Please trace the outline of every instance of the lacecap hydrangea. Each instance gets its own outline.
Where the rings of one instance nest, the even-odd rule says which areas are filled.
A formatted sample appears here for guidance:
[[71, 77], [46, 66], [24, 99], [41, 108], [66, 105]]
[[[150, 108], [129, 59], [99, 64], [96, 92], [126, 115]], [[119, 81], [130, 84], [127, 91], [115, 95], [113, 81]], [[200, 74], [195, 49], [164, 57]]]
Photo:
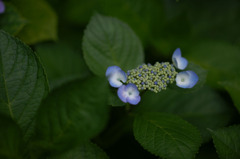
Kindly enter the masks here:
[[176, 86], [187, 89], [194, 87], [198, 81], [198, 76], [193, 70], [181, 71], [186, 68], [188, 64], [188, 60], [181, 55], [181, 51], [178, 47], [174, 52], [172, 56], [172, 65], [168, 62], [157, 62], [153, 65], [149, 64], [143, 64], [134, 69], [128, 70], [126, 74], [120, 67], [116, 66], [111, 66], [107, 68], [106, 73], [106, 77], [108, 78], [109, 84], [113, 87], [118, 88], [117, 94], [121, 101], [125, 103], [129, 103], [133, 105], [136, 105], [141, 101], [140, 92], [147, 90], [153, 91], [153, 92], [157, 93], [167, 89], [167, 86], [176, 82]]

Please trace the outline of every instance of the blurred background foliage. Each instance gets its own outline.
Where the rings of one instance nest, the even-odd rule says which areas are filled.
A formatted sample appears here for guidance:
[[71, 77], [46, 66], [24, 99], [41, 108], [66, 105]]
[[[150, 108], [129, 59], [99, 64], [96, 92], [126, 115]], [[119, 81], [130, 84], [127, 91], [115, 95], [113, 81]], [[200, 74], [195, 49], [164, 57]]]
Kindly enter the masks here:
[[[199, 128], [203, 139], [203, 143], [197, 157], [199, 159], [218, 158], [211, 140], [211, 136], [209, 132], [206, 128], [216, 130], [221, 127], [240, 123], [239, 113], [240, 109], [240, 30], [240, 1], [236, 0], [214, 0], [212, 1], [204, 0], [125, 0], [41, 0], [37, 1], [27, 0], [10, 0], [5, 2], [7, 7], [6, 13], [0, 16], [0, 28], [3, 29], [22, 40], [36, 51], [44, 65], [47, 73], [51, 91], [65, 83], [78, 79], [83, 79], [93, 75], [83, 60], [82, 47], [82, 41], [85, 29], [91, 17], [94, 13], [98, 13], [108, 16], [115, 17], [129, 25], [139, 38], [144, 48], [145, 58], [145, 62], [155, 63], [157, 61], [171, 61], [171, 55], [176, 48], [181, 48], [183, 54], [187, 59], [204, 68], [207, 73], [207, 78], [203, 87], [193, 92], [184, 93], [181, 91], [168, 90], [159, 94], [147, 93], [142, 97], [142, 101], [135, 111], [164, 112], [176, 114]], [[123, 116], [125, 112], [122, 107], [112, 107], [108, 125], [102, 133], [92, 140], [106, 151], [110, 158], [157, 158], [146, 151], [135, 141], [132, 132], [132, 117]], [[89, 148], [89, 143], [85, 145], [91, 152], [95, 150], [94, 146]], [[106, 156], [102, 151], [101, 156]]]

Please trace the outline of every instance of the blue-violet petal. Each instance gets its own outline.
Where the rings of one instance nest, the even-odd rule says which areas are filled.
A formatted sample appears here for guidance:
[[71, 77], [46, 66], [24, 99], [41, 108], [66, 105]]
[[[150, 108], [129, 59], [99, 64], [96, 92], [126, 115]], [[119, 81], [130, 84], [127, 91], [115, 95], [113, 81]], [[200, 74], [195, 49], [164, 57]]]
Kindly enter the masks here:
[[123, 82], [124, 84], [127, 80], [127, 77], [125, 72], [121, 70], [117, 71], [116, 71], [112, 73], [108, 76], [108, 80], [111, 86], [117, 88], [118, 88], [123, 85]]
[[123, 101], [125, 103], [129, 103], [133, 105], [135, 105], [139, 103], [141, 99], [140, 95], [139, 97], [139, 92], [136, 85], [131, 83], [129, 83], [129, 84], [125, 86], [126, 85], [122, 85], [118, 90], [118, 95], [121, 101]]
[[196, 73], [192, 71], [184, 71], [179, 73], [178, 73], [176, 77], [176, 83], [178, 87], [185, 88], [192, 88], [198, 81], [198, 77]]
[[106, 75], [105, 73], [106, 77], [107, 77], [113, 73], [117, 71], [121, 70], [121, 68], [117, 66], [109, 66], [106, 71]]
[[178, 47], [174, 52], [172, 57], [172, 61], [175, 67], [181, 70], [185, 69], [187, 67], [188, 63], [187, 59], [181, 56], [181, 51]]
[[4, 2], [3, 2], [0, 0], [0, 14], [5, 12], [5, 6]]

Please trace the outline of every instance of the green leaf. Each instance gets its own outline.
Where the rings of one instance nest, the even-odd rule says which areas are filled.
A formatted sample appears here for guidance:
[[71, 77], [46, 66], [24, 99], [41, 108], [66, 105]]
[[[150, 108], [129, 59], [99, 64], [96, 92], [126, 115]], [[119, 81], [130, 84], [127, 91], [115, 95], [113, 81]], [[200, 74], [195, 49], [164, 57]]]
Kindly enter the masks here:
[[240, 80], [235, 79], [237, 80], [232, 80], [221, 82], [220, 81], [220, 85], [221, 85], [227, 90], [231, 97], [234, 103], [234, 104], [240, 113], [240, 100], [239, 96], [240, 92]]
[[31, 1], [33, 0], [14, 0], [10, 2], [16, 7], [23, 17], [27, 19], [28, 23], [26, 25], [20, 32], [18, 35], [23, 41], [29, 44], [33, 44], [39, 42], [47, 40], [56, 40], [57, 38], [57, 17], [55, 13], [45, 0]]
[[36, 46], [37, 53], [38, 53], [45, 67], [48, 77], [51, 89], [52, 89], [65, 83], [72, 80], [77, 79], [83, 78], [89, 75], [89, 71], [87, 66], [84, 61], [82, 55], [78, 52], [75, 51], [70, 47], [64, 43], [56, 43], [52, 44], [41, 44]]
[[0, 95], [0, 112], [6, 114], [16, 121], [19, 125], [23, 132], [24, 137], [27, 139], [33, 133], [34, 117], [42, 99], [48, 91], [48, 85], [44, 70], [38, 58], [34, 52], [26, 45], [17, 39], [12, 37], [4, 31], [0, 31]]
[[7, 117], [1, 115], [0, 118], [0, 157], [2, 159], [20, 159], [21, 153], [22, 135], [20, 129], [14, 121]]
[[88, 143], [83, 144], [80, 146], [74, 149], [73, 149], [66, 153], [61, 155], [59, 155], [55, 157], [51, 157], [48, 159], [107, 159], [109, 158], [106, 154], [101, 148], [94, 144], [90, 142], [86, 142]]
[[233, 45], [225, 42], [220, 42], [207, 41], [194, 45], [191, 49], [190, 47], [189, 53], [187, 56], [190, 61], [193, 61], [198, 64], [204, 68], [208, 71], [208, 75], [207, 80], [210, 84], [216, 87], [220, 87], [216, 83], [220, 81], [230, 80], [240, 75], [240, 66], [238, 62], [240, 58], [240, 53], [239, 55], [240, 50], [239, 47]]
[[213, 141], [220, 159], [239, 159], [240, 157], [240, 127], [239, 125], [235, 125], [230, 127], [221, 129], [216, 131], [208, 130], [211, 132], [213, 139]]
[[160, 157], [168, 159], [179, 159], [194, 158], [195, 154], [196, 154], [201, 143], [201, 138], [200, 134], [196, 128], [190, 124], [179, 117], [173, 115], [160, 113], [144, 113], [139, 115], [135, 118], [134, 125], [133, 129], [136, 140], [147, 150], [152, 153]]
[[0, 23], [1, 29], [5, 30], [6, 31], [11, 34], [16, 35], [25, 25], [27, 21], [21, 15], [16, 9], [14, 6], [6, 2], [5, 5], [6, 8], [5, 13], [0, 15]]
[[124, 23], [114, 18], [102, 16], [97, 14], [92, 17], [90, 22], [88, 25], [84, 35], [83, 42], [83, 49], [84, 57], [89, 67], [96, 75], [103, 76], [105, 75], [105, 72], [108, 66], [116, 65], [120, 67], [125, 71], [134, 68], [139, 65], [143, 63], [144, 58], [143, 49], [141, 44], [139, 40], [133, 31]]
[[61, 87], [51, 92], [49, 96], [44, 100], [39, 110], [37, 118], [37, 143], [40, 148], [56, 151], [60, 151], [66, 148], [70, 148], [76, 144], [83, 141], [87, 140], [95, 136], [102, 131], [105, 126], [108, 119], [109, 106], [107, 105], [108, 87], [105, 79], [98, 78], [94, 77], [83, 80], [77, 80]]
[[222, 98], [220, 95], [213, 90], [207, 87], [203, 87], [197, 91], [190, 93], [184, 93], [172, 90], [163, 91], [158, 94], [150, 92], [146, 92], [142, 97], [142, 99], [137, 110], [139, 113], [144, 112], [164, 112], [176, 114], [180, 116], [189, 122], [197, 127], [200, 131], [204, 142], [209, 141], [211, 137], [206, 128], [216, 129], [224, 126], [228, 123], [233, 115], [231, 110], [226, 102]]

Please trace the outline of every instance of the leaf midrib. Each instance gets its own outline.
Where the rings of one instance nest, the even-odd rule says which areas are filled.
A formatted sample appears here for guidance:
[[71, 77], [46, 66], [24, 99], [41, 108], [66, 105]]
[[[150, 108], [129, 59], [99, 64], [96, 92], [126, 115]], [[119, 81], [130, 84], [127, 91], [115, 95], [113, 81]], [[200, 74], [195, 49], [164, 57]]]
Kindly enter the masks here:
[[[97, 19], [99, 24], [101, 24], [98, 26], [100, 26], [103, 32], [103, 33], [105, 36], [109, 46], [109, 51], [111, 54], [112, 60], [113, 60], [115, 65], [120, 66], [121, 66], [117, 59], [115, 55], [118, 54], [114, 51], [113, 46], [112, 41], [111, 41], [109, 36], [107, 32], [106, 33], [105, 29], [102, 24], [101, 20], [99, 18]], [[112, 25], [115, 25], [115, 19], [113, 23]], [[116, 31], [114, 29], [114, 35]]]
[[156, 123], [154, 122], [156, 121], [152, 120], [146, 119], [148, 122], [159, 128], [167, 135], [171, 138], [172, 138], [172, 139], [177, 147], [177, 148], [182, 155], [183, 156], [185, 157], [184, 153], [183, 153], [179, 147], [179, 145], [177, 143], [176, 138], [171, 135], [173, 134], [168, 133], [165, 129]]
[[[3, 77], [5, 92], [8, 104], [7, 102], [7, 104], [11, 118], [13, 119], [14, 118], [12, 110], [12, 108], [9, 98], [8, 91], [6, 83], [5, 75], [3, 63], [2, 56], [2, 51], [1, 54], [1, 66], [2, 70], [1, 70], [3, 74], [2, 77]], [[6, 48], [4, 52], [6, 51], [9, 46], [9, 39], [8, 39]]]

